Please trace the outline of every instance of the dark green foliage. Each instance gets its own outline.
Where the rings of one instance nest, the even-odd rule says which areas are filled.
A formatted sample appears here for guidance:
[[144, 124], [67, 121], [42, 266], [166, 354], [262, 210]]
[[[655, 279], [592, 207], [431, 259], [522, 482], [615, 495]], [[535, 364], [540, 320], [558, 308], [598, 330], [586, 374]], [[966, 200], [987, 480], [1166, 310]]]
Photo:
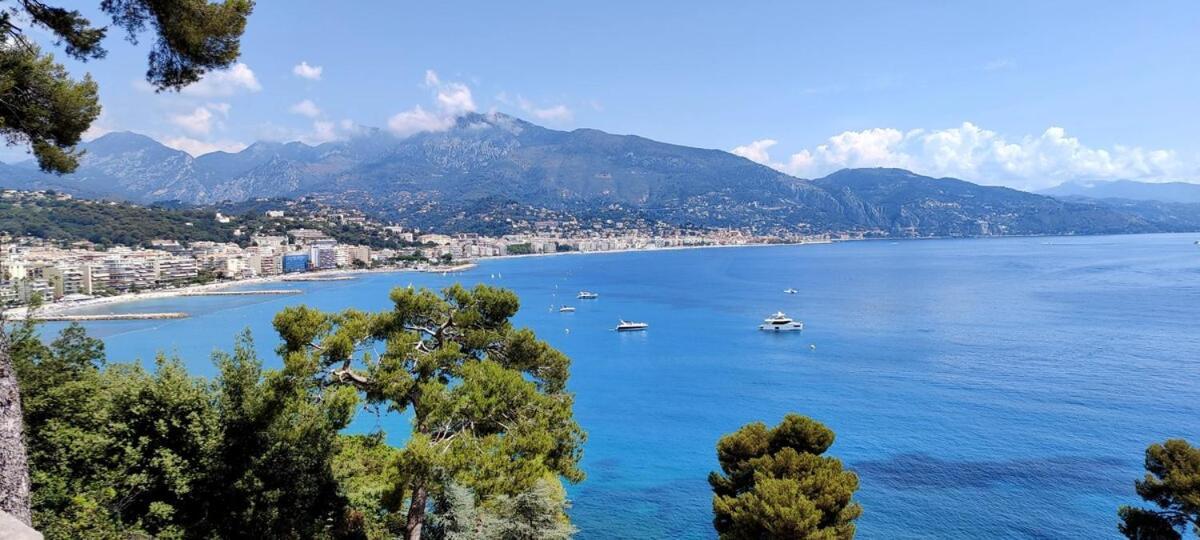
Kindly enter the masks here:
[[130, 41], [137, 42], [138, 34], [151, 27], [157, 40], [149, 55], [149, 68], [146, 75], [147, 80], [160, 90], [177, 90], [200, 79], [208, 71], [225, 67], [234, 62], [239, 55], [240, 38], [254, 3], [249, 0], [225, 0], [215, 3], [204, 0], [103, 0], [100, 7], [112, 17], [114, 24], [127, 30]]
[[22, 333], [13, 354], [23, 395], [33, 492], [34, 525], [49, 538], [76, 538], [86, 530], [88, 537], [111, 537], [140, 531], [165, 537], [179, 537], [194, 518], [195, 503], [190, 496], [201, 483], [210, 448], [220, 434], [205, 382], [189, 377], [177, 361], [160, 358], [154, 375], [132, 365], [104, 366], [102, 343], [86, 336], [81, 327], [71, 326], [48, 348], [39, 342], [31, 329]]
[[192, 210], [171, 210], [143, 207], [120, 203], [74, 200], [60, 200], [49, 198], [36, 202], [14, 203], [0, 199], [0, 231], [15, 237], [26, 236], [69, 242], [84, 240], [103, 246], [121, 245], [144, 246], [154, 239], [169, 239], [187, 242], [204, 240], [226, 242], [247, 240], [232, 235], [238, 224], [224, 224], [217, 222], [212, 211]]
[[[51, 32], [60, 39], [67, 54], [79, 60], [84, 61], [105, 56], [106, 51], [99, 45], [106, 34], [105, 29], [93, 27], [88, 19], [83, 16], [79, 11], [45, 5], [37, 0], [26, 0], [21, 2], [21, 6], [33, 23]], [[18, 30], [9, 33], [19, 40], [22, 36]], [[10, 13], [18, 13], [14, 8]]]
[[[43, 54], [32, 44], [0, 40], [0, 135], [8, 145], [29, 144], [44, 171], [71, 172], [77, 167], [79, 153], [73, 150], [84, 132], [100, 112], [96, 85], [88, 75], [80, 81], [72, 80], [63, 66], [55, 62], [51, 55]], [[7, 20], [7, 14], [0, 14], [0, 29]]]
[[[66, 242], [85, 240], [105, 247], [114, 245], [147, 246], [153, 239], [169, 239], [187, 243], [195, 241], [232, 242], [247, 246], [252, 234], [284, 235], [288, 229], [307, 228], [321, 230], [342, 244], [365, 245], [374, 248], [400, 248], [405, 244], [376, 230], [369, 230], [357, 225], [336, 225], [308, 220], [287, 221], [268, 217], [259, 212], [237, 215], [232, 223], [220, 223], [215, 218], [216, 208], [140, 206], [127, 203], [74, 199], [62, 200], [48, 196], [37, 200], [27, 198], [21, 201], [0, 200], [0, 232], [16, 237], [27, 236]], [[238, 236], [233, 233], [240, 228], [244, 234]]]
[[[78, 11], [48, 5], [38, 0], [20, 0], [12, 6], [0, 5], [0, 134], [9, 145], [29, 144], [42, 170], [57, 173], [73, 172], [78, 165], [79, 153], [73, 148], [100, 112], [96, 86], [87, 75], [81, 82], [73, 81], [64, 68], [34, 46], [17, 23], [21, 15], [57, 38], [67, 54], [81, 61], [105, 57], [106, 52], [101, 43], [106, 34], [105, 28], [95, 26]], [[251, 0], [227, 0], [212, 4], [205, 0], [102, 0], [100, 8], [111, 16], [115, 26], [126, 30], [129, 40], [135, 42], [143, 31], [152, 28], [156, 41], [149, 57], [147, 79], [159, 90], [177, 90], [200, 79], [206, 72], [231, 65], [238, 58], [240, 38], [253, 5]]]
[[584, 477], [578, 466], [584, 434], [572, 417], [573, 396], [565, 391], [570, 359], [536, 338], [531, 331], [512, 327], [510, 320], [520, 306], [514, 293], [479, 285], [471, 291], [455, 284], [439, 295], [427, 290], [394, 289], [391, 294], [394, 308], [374, 314], [351, 310], [332, 314], [301, 307], [285, 309], [274, 318], [288, 375], [306, 378], [328, 378], [331, 391], [357, 388], [370, 404], [413, 414], [413, 432], [399, 455], [394, 491], [409, 501], [405, 536], [419, 539], [428, 505], [452, 482], [470, 489], [483, 504], [529, 491], [549, 475], [577, 482]]
[[[392, 291], [394, 310], [371, 314], [353, 311], [330, 315], [303, 307], [286, 309], [276, 317], [285, 368], [264, 371], [247, 333], [236, 341], [233, 353], [213, 356], [220, 373], [214, 382], [190, 376], [179, 361], [160, 356], [152, 373], [135, 364], [105, 364], [103, 344], [73, 324], [48, 346], [40, 341], [32, 324], [15, 326], [10, 350], [21, 387], [33, 485], [34, 525], [50, 539], [155, 537], [168, 538], [420, 538], [426, 510], [457, 498], [447, 487], [456, 484], [469, 491], [464, 504], [476, 509], [487, 539], [559, 539], [574, 532], [565, 514], [567, 503], [559, 478], [582, 480], [578, 464], [584, 435], [572, 418], [572, 396], [565, 391], [569, 360], [527, 331], [510, 326], [519, 303], [511, 292], [480, 286], [471, 291], [455, 286], [441, 294], [403, 289]], [[410, 439], [402, 450], [386, 446], [382, 435], [341, 437], [361, 396], [375, 406], [411, 411], [416, 421]], [[380, 344], [380, 356], [360, 355], [364, 346]], [[467, 519], [460, 513], [446, 519]]]
[[709, 481], [713, 489], [714, 526], [722, 539], [849, 539], [855, 535], [854, 520], [861, 515], [862, 507], [851, 499], [858, 486], [858, 477], [852, 472], [844, 471], [840, 460], [822, 455], [834, 441], [834, 433], [819, 422], [796, 414], [788, 414], [776, 428], [767, 428], [762, 422], [755, 422], [721, 438], [717, 445], [717, 453], [722, 472], [709, 473]]
[[434, 540], [567, 540], [577, 531], [567, 519], [566, 511], [569, 506], [560, 483], [554, 477], [538, 481], [530, 490], [511, 496], [501, 496], [481, 506], [472, 490], [456, 484], [449, 485], [437, 499], [430, 517], [430, 527], [425, 537]]
[[124, 538], [143, 533], [159, 538], [301, 538], [354, 537], [355, 531], [331, 466], [338, 447], [337, 431], [346, 425], [354, 406], [353, 392], [317, 399], [315, 381], [288, 377], [276, 371], [263, 372], [247, 335], [238, 340], [234, 355], [216, 355], [221, 374], [215, 383], [189, 376], [178, 360], [159, 358], [152, 374], [133, 364], [105, 365], [102, 345], [77, 326], [68, 327], [50, 346], [41, 344], [30, 325], [16, 330], [13, 351], [24, 400], [33, 494], [34, 525], [49, 538]]
[[402, 509], [403, 499], [403, 489], [397, 489], [400, 454], [399, 450], [386, 444], [383, 432], [369, 435], [342, 435], [338, 441], [338, 451], [333, 460], [333, 472], [348, 502], [349, 510], [347, 521], [369, 539], [389, 539], [402, 535], [404, 528]]
[[319, 400], [320, 390], [314, 380], [291, 377], [279, 371], [262, 372], [248, 333], [238, 339], [233, 356], [217, 353], [216, 361], [221, 373], [216, 383], [216, 410], [222, 436], [215, 446], [213, 465], [202, 492], [198, 494], [207, 515], [222, 517], [192, 531], [210, 530], [225, 538], [245, 537], [252, 530], [257, 537], [282, 538], [312, 538], [334, 533], [345, 533], [346, 503], [333, 472], [333, 461], [338, 449], [337, 432], [349, 423], [355, 404], [353, 393], [344, 392]]
[[506, 246], [506, 250], [508, 254], [513, 255], [524, 255], [532, 253], [532, 248], [531, 244], [527, 243], [521, 243], [519, 244], [511, 244]]
[[1172, 439], [1160, 444], [1153, 444], [1146, 450], [1145, 465], [1147, 473], [1144, 478], [1135, 483], [1137, 493], [1142, 499], [1155, 505], [1157, 509], [1147, 509], [1124, 506], [1118, 511], [1122, 521], [1119, 525], [1120, 532], [1130, 539], [1139, 540], [1178, 539], [1190, 529], [1200, 537], [1200, 449], [1192, 446], [1182, 439]]

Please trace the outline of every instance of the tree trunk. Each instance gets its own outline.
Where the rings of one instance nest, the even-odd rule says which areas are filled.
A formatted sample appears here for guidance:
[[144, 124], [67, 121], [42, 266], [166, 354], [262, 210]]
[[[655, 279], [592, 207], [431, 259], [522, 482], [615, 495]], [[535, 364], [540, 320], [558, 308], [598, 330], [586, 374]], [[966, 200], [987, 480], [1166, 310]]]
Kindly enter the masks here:
[[414, 488], [409, 510], [407, 515], [406, 532], [406, 540], [421, 540], [422, 528], [425, 517], [427, 500], [427, 492], [424, 485], [416, 485]]
[[0, 510], [6, 512], [27, 525], [31, 525], [30, 492], [30, 481], [23, 435], [23, 415], [18, 384], [10, 353], [10, 340], [0, 318]]

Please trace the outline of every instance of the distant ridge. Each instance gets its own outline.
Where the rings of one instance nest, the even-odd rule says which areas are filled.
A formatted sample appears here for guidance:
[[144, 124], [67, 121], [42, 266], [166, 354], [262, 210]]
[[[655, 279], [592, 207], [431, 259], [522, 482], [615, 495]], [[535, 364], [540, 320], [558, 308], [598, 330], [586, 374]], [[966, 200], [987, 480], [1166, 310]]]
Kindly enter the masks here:
[[1195, 204], [1200, 203], [1200, 184], [1181, 182], [1152, 183], [1127, 180], [1115, 180], [1117, 181], [1073, 182], [1066, 182], [1055, 187], [1040, 191], [1039, 193], [1057, 197], [1085, 197], [1101, 199], [1120, 199]]
[[950, 178], [931, 178], [900, 169], [846, 169], [815, 180], [799, 179], [724, 151], [672, 145], [632, 135], [615, 135], [592, 129], [552, 130], [504, 114], [467, 114], [445, 130], [398, 138], [383, 130], [365, 130], [350, 139], [320, 144], [258, 142], [237, 153], [217, 152], [194, 157], [139, 134], [114, 132], [82, 145], [86, 152], [76, 173], [59, 177], [39, 173], [31, 162], [0, 166], [0, 186], [28, 189], [56, 189], [80, 195], [142, 202], [171, 201], [197, 205], [265, 197], [315, 197], [330, 203], [353, 206], [412, 226], [450, 231], [506, 233], [518, 223], [551, 220], [591, 220], [598, 223], [661, 224], [677, 227], [735, 227], [758, 233], [860, 232], [879, 236], [951, 236], [1126, 233], [1200, 230], [1200, 212], [1186, 208], [1066, 200]]

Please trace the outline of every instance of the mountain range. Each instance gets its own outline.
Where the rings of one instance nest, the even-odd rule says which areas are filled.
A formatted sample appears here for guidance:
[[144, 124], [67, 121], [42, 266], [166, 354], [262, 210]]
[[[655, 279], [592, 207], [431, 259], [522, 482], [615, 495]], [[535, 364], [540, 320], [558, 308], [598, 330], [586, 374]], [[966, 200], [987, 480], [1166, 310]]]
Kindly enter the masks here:
[[857, 231], [883, 236], [967, 236], [1013, 234], [1084, 234], [1200, 230], [1200, 205], [1119, 204], [1089, 199], [1063, 199], [949, 178], [933, 178], [898, 169], [847, 169], [813, 180], [799, 179], [724, 151], [672, 145], [632, 135], [615, 135], [592, 129], [551, 130], [511, 116], [493, 113], [462, 115], [449, 129], [398, 138], [383, 130], [366, 130], [349, 139], [321, 144], [258, 142], [237, 153], [217, 152], [194, 157], [142, 135], [127, 132], [111, 133], [81, 145], [86, 152], [76, 173], [60, 176], [42, 174], [31, 161], [0, 166], [0, 187], [29, 189], [56, 189], [80, 195], [148, 203], [162, 201], [201, 205], [258, 198], [309, 196], [359, 208], [402, 223], [427, 228], [507, 232], [512, 222], [545, 218], [653, 223], [687, 227], [738, 227], [759, 233]]
[[1081, 197], [1100, 199], [1123, 199], [1137, 201], [1154, 201], [1172, 203], [1200, 204], [1200, 184], [1181, 182], [1169, 182], [1155, 183], [1126, 180], [1096, 181], [1092, 182], [1080, 181], [1067, 182], [1046, 190], [1039, 191], [1038, 193], [1062, 198]]

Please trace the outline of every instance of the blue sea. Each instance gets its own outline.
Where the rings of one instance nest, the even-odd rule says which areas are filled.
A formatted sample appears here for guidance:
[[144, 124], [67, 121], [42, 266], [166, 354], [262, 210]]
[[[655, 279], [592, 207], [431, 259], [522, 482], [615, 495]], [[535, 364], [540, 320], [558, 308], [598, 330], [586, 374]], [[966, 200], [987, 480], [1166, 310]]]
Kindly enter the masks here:
[[[385, 309], [390, 287], [485, 283], [514, 289], [523, 301], [517, 320], [571, 356], [577, 419], [589, 434], [583, 464], [589, 478], [570, 489], [579, 538], [712, 538], [707, 473], [716, 467], [714, 445], [720, 436], [756, 419], [772, 424], [792, 410], [819, 419], [838, 433], [831, 452], [861, 476], [859, 538], [1115, 538], [1117, 506], [1137, 502], [1132, 482], [1140, 476], [1145, 446], [1172, 436], [1200, 442], [1200, 247], [1192, 244], [1200, 235], [1135, 236], [852, 242], [823, 245], [706, 249], [493, 260], [455, 276], [413, 273], [372, 274], [347, 282], [291, 283], [305, 294], [286, 297], [195, 297], [122, 304], [120, 311], [187, 311], [193, 316], [184, 320], [92, 323], [88, 329], [104, 338], [111, 361], [149, 360], [158, 352], [180, 355], [197, 374], [212, 375], [211, 351], [231, 348], [235, 333], [250, 327], [268, 365], [276, 365], [271, 316], [285, 306], [302, 303], [324, 308]], [[756, 330], [760, 320], [779, 309], [805, 322], [803, 333], [774, 335]], [[402, 442], [405, 420], [363, 413], [351, 428], [360, 431], [383, 429]], [[619, 318], [649, 322], [646, 333], [619, 333], [612, 330]], [[574, 300], [581, 288], [600, 293], [598, 301]], [[576, 313], [558, 313], [563, 302], [578, 306]]]

